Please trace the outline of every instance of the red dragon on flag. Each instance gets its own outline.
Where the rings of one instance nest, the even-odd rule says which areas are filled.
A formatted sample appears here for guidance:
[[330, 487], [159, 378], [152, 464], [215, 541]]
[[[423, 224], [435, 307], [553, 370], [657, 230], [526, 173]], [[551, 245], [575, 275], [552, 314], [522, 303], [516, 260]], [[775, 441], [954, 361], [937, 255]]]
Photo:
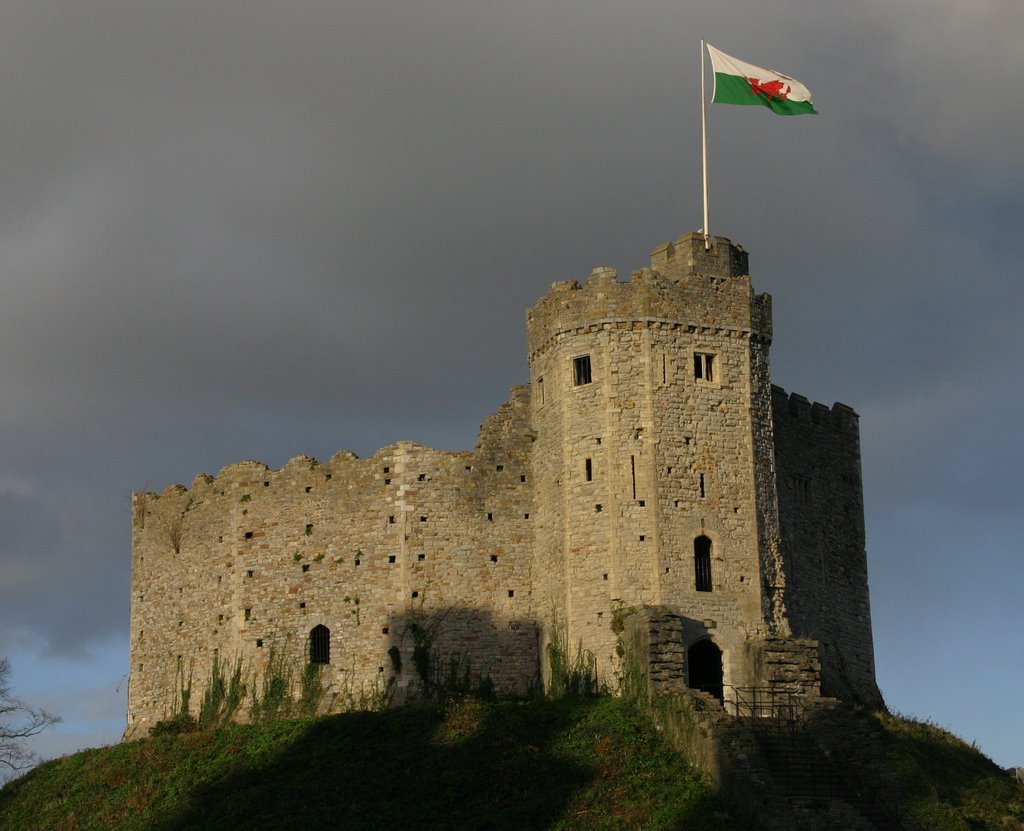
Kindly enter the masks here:
[[791, 86], [780, 80], [762, 81], [753, 77], [747, 77], [746, 80], [750, 86], [751, 92], [756, 95], [765, 96], [769, 101], [774, 100], [778, 100], [782, 101], [786, 100], [791, 90]]

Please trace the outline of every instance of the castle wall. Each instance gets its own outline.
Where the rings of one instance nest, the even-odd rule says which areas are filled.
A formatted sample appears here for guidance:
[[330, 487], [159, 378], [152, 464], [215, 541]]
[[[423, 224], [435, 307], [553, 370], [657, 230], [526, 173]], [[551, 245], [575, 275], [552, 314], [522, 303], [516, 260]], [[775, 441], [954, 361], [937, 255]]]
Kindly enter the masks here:
[[[519, 386], [508, 403], [484, 424], [474, 453], [444, 453], [403, 441], [363, 460], [343, 451], [321, 465], [309, 457], [298, 457], [276, 471], [254, 461], [231, 465], [215, 477], [199, 476], [189, 489], [173, 486], [160, 495], [136, 494], [133, 528], [132, 656], [128, 735], [144, 731], [172, 712], [183, 676], [193, 676], [193, 707], [199, 700], [215, 653], [231, 665], [237, 657], [255, 672], [265, 666], [272, 647], [300, 667], [308, 655], [309, 631], [320, 623], [330, 628], [330, 662], [326, 679], [334, 694], [359, 697], [393, 682], [399, 694], [419, 682], [411, 656], [416, 643], [412, 625], [429, 634], [441, 666], [456, 657], [478, 680], [487, 677], [503, 692], [524, 692], [536, 676], [538, 663], [531, 584], [533, 502], [529, 466], [529, 389]], [[401, 672], [388, 653], [397, 646]]]
[[786, 605], [793, 634], [820, 641], [823, 694], [875, 704], [882, 702], [875, 680], [866, 559], [858, 416], [847, 406], [836, 403], [831, 409], [775, 387], [773, 391], [773, 412], [779, 504], [786, 573]]

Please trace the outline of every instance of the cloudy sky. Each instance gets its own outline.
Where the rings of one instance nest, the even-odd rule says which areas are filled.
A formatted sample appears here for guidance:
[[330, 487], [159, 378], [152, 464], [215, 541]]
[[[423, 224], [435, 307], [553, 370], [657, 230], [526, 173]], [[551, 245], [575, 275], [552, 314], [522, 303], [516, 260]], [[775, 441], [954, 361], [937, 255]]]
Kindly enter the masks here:
[[1019, 715], [1024, 646], [1020, 412], [1024, 412], [1021, 235], [1024, 220], [1023, 5], [1015, 0], [687, 1], [675, 0], [234, 0], [5, 0], [0, 41], [0, 566], [0, 654], [10, 657], [18, 694], [65, 717], [36, 747], [45, 756], [116, 741], [123, 729], [128, 648], [130, 492], [167, 486], [251, 457], [275, 467], [303, 452], [325, 459], [341, 448], [363, 455], [401, 438], [447, 449], [471, 448], [480, 422], [526, 377], [524, 311], [556, 280], [585, 277], [594, 266], [613, 265], [627, 278], [655, 246], [701, 226], [699, 38], [749, 62], [782, 70], [809, 85], [821, 115], [784, 119], [757, 107], [709, 108], [712, 230], [747, 247], [755, 286], [775, 298], [774, 381], [818, 401], [848, 403], [860, 413], [878, 682], [891, 708], [946, 725], [1004, 765], [1024, 764], [1024, 724]]

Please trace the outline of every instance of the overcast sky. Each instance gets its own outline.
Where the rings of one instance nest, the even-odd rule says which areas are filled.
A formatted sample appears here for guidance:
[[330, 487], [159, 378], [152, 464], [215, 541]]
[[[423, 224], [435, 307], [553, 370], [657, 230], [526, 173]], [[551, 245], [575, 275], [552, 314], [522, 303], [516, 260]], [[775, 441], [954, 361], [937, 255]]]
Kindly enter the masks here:
[[130, 571], [130, 492], [182, 482], [245, 458], [277, 466], [304, 452], [325, 459], [341, 448], [364, 455], [402, 438], [444, 449], [472, 448], [478, 426], [526, 376], [524, 313], [556, 280], [585, 278], [595, 266], [615, 266], [625, 280], [657, 245], [700, 227], [700, 38], [749, 63], [781, 69], [810, 87], [820, 115], [784, 119], [758, 107], [709, 107], [712, 229], [747, 248], [755, 287], [774, 296], [773, 381], [817, 401], [847, 403], [860, 412], [877, 677], [890, 708], [947, 726], [1004, 765], [1024, 764], [1024, 638], [1020, 412], [1024, 412], [1021, 233], [1024, 222], [1024, 49], [1024, 5], [1014, 0], [861, 0], [857, 2], [613, 0], [276, 0], [5, 0], [0, 38], [0, 577], [0, 655], [10, 656], [16, 692], [66, 718], [36, 746], [45, 756], [116, 741], [124, 727]]

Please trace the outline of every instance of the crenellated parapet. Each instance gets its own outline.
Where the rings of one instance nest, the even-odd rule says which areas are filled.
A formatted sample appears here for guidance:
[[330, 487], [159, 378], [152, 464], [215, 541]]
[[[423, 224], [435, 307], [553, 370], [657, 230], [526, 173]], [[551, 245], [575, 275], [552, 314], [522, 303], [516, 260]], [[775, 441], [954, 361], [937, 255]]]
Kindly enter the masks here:
[[634, 271], [629, 282], [618, 282], [616, 269], [605, 267], [595, 269], [584, 283], [574, 280], [558, 282], [527, 314], [527, 335], [531, 363], [559, 337], [602, 328], [619, 328], [637, 325], [656, 327], [678, 327], [689, 333], [755, 339], [771, 342], [771, 298], [768, 294], [754, 295], [748, 273], [746, 252], [725, 238], [716, 237], [712, 251], [705, 251], [703, 235], [689, 234], [672, 243], [661, 245], [652, 255], [652, 267]]
[[796, 393], [787, 393], [785, 389], [772, 384], [772, 406], [778, 417], [787, 417], [798, 421], [830, 428], [838, 432], [850, 432], [859, 434], [859, 416], [850, 406], [836, 401], [831, 408], [819, 402], [812, 402], [803, 395]]

